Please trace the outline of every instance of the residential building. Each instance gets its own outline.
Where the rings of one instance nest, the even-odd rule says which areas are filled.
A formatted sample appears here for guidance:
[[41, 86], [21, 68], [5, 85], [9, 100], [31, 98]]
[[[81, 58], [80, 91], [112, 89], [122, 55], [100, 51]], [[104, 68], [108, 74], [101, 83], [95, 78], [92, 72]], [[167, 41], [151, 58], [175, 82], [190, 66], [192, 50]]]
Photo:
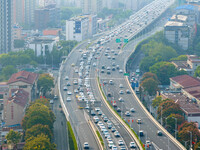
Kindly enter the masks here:
[[41, 30], [45, 29], [49, 27], [57, 27], [59, 25], [60, 21], [60, 9], [58, 8], [56, 8], [56, 4], [50, 4], [52, 5], [48, 5], [42, 8], [39, 8], [35, 10], [34, 22], [35, 24], [35, 29]]
[[26, 107], [28, 106], [29, 102], [29, 93], [23, 89], [11, 89], [10, 92], [9, 98], [4, 100], [4, 111], [3, 116], [4, 126], [8, 127], [19, 126], [20, 128], [22, 120], [25, 114]]
[[9, 79], [7, 83], [9, 87], [9, 93], [12, 93], [12, 89], [23, 89], [25, 91], [29, 93], [29, 98], [28, 96], [29, 102], [30, 102], [36, 98], [37, 82], [39, 75], [35, 73], [24, 71], [20, 71], [20, 72], [13, 74], [10, 79]]
[[7, 99], [9, 95], [9, 87], [7, 83], [8, 82], [0, 82], [0, 103], [3, 104], [4, 99]]
[[34, 14], [35, 10], [37, 7], [37, 1], [39, 0], [25, 0], [25, 24], [30, 27], [31, 26], [33, 26], [34, 22]]
[[102, 8], [114, 9], [119, 8], [119, 0], [102, 0]]
[[15, 24], [19, 24], [21, 25], [25, 23], [25, 0], [13, 0], [13, 23]]
[[89, 20], [87, 16], [77, 16], [79, 17], [71, 18], [71, 19], [66, 21], [66, 40], [73, 40], [80, 41], [84, 40], [88, 38], [89, 22]]
[[82, 10], [83, 14], [96, 14], [102, 10], [102, 0], [82, 0]]
[[200, 124], [200, 109], [198, 104], [196, 104], [196, 101], [192, 98], [186, 97], [188, 96], [181, 93], [162, 93], [161, 96], [163, 99], [170, 99], [174, 100], [175, 103], [179, 104], [180, 108], [183, 110], [185, 118], [188, 122], [197, 122], [199, 126]]
[[88, 17], [89, 21], [89, 27], [88, 31], [89, 37], [93, 37], [91, 36], [97, 33], [97, 15], [85, 15]]
[[12, 22], [13, 12], [13, 0], [0, 0], [0, 54], [5, 53], [6, 53], [10, 52], [13, 48], [13, 43], [12, 30], [13, 20]]
[[28, 44], [28, 48], [33, 49], [35, 53], [36, 56], [41, 56], [41, 55], [45, 56], [45, 55], [53, 50], [53, 46], [57, 43], [56, 42], [54, 39], [50, 38], [46, 38], [42, 37], [44, 38], [35, 38]]
[[182, 49], [187, 50], [189, 46], [190, 42], [190, 38], [191, 38], [190, 36], [189, 27], [185, 24], [181, 22], [173, 21], [169, 21], [165, 24], [164, 29], [164, 35], [167, 40], [172, 43], [174, 43], [180, 46]]
[[22, 39], [23, 38], [22, 35], [22, 28], [20, 26], [16, 25], [14, 25], [13, 28], [13, 37], [14, 41], [16, 39]]
[[43, 35], [46, 36], [50, 35], [55, 36], [59, 36], [62, 30], [63, 29], [55, 28], [51, 28], [43, 30]]
[[198, 56], [194, 55], [187, 55], [187, 61], [172, 61], [172, 62], [178, 70], [183, 70], [187, 72], [189, 76], [190, 75], [193, 76], [196, 69], [200, 64], [200, 58]]

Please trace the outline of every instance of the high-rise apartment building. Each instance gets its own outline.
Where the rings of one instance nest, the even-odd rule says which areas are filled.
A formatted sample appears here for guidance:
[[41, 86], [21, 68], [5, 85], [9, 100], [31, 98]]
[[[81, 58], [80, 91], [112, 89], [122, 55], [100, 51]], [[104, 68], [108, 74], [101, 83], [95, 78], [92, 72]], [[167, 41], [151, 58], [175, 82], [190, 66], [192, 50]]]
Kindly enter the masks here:
[[16, 24], [24, 24], [25, 20], [25, 0], [13, 0], [13, 23]]
[[85, 14], [95, 14], [101, 11], [102, 9], [102, 0], [82, 0], [82, 12]]
[[119, 8], [119, 0], [102, 0], [102, 7], [105, 8], [105, 7], [109, 9], [114, 9]]
[[1, 55], [3, 53], [7, 53], [12, 50], [13, 46], [12, 33], [12, 28], [13, 22], [12, 24], [12, 19], [13, 11], [12, 13], [13, 7], [12, 9], [13, 5], [13, 0], [0, 0], [0, 51]]
[[36, 8], [39, 3], [38, 0], [25, 0], [25, 24], [29, 26], [33, 25], [34, 21], [34, 13]]

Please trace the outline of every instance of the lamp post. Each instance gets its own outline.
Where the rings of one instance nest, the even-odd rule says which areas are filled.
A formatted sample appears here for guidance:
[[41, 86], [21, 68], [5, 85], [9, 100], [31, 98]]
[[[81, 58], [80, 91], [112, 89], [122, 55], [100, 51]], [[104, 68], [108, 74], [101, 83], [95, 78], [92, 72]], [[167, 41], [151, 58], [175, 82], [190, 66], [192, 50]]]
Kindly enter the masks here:
[[173, 117], [171, 117], [175, 119], [175, 137], [177, 140], [177, 134], [176, 136], [177, 130], [177, 118]]
[[187, 131], [190, 133], [190, 149], [192, 149], [192, 132], [191, 131]]

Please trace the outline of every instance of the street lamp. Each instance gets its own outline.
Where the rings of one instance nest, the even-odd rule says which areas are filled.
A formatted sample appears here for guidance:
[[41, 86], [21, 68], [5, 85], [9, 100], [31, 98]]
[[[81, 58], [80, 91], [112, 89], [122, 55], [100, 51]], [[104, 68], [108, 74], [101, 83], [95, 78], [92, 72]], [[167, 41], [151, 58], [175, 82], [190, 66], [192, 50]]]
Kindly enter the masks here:
[[192, 132], [191, 131], [187, 131], [190, 133], [190, 147], [192, 150]]
[[177, 140], [177, 134], [176, 136], [177, 130], [177, 118], [173, 117], [171, 117], [175, 119], [175, 137]]

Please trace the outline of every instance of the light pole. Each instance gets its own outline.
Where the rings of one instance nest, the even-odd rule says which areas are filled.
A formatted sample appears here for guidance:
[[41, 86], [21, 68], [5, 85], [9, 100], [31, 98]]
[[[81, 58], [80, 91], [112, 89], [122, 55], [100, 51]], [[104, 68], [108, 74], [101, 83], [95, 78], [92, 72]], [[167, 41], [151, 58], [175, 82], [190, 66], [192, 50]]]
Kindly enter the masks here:
[[175, 119], [175, 137], [177, 140], [177, 134], [176, 136], [177, 130], [177, 118], [173, 117], [171, 117]]
[[163, 107], [161, 105], [161, 124], [163, 127], [163, 118], [162, 117]]
[[187, 131], [190, 133], [190, 147], [192, 150], [192, 132], [191, 131]]

